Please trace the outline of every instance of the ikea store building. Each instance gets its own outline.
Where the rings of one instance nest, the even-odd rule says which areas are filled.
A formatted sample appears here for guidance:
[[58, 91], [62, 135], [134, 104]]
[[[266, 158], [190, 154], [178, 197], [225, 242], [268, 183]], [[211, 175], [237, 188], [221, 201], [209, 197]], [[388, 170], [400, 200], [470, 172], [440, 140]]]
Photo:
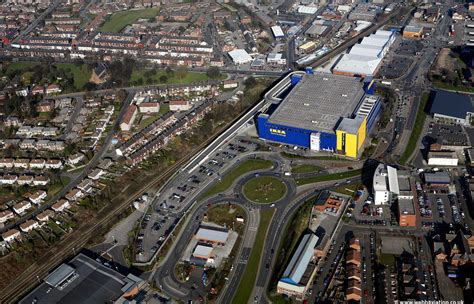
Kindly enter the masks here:
[[379, 97], [373, 95], [373, 81], [366, 79], [323, 73], [314, 73], [309, 69], [306, 73], [294, 72], [289, 75], [290, 83], [280, 95], [272, 99], [273, 103], [266, 112], [258, 115], [257, 120], [258, 135], [261, 139], [308, 148], [314, 151], [330, 151], [350, 157], [358, 157], [366, 137], [370, 131], [381, 109], [381, 102]]

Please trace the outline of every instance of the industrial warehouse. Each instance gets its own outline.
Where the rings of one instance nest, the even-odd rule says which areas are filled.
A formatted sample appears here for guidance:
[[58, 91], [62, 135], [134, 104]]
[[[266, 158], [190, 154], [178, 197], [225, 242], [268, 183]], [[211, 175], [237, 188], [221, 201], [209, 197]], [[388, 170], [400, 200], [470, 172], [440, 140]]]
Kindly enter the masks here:
[[390, 31], [378, 30], [376, 33], [364, 38], [360, 44], [356, 44], [348, 53], [343, 55], [332, 71], [334, 74], [352, 76], [366, 77], [371, 76], [375, 76], [381, 64], [382, 60], [395, 39], [395, 33]]
[[[373, 89], [373, 83], [367, 78], [365, 82], [358, 78], [308, 71], [304, 74], [297, 73], [290, 74], [291, 83], [285, 93], [283, 98], [277, 100], [265, 113], [261, 113], [257, 118], [258, 134], [261, 139], [308, 148], [314, 151], [329, 151], [350, 157], [356, 158], [362, 150], [363, 144], [374, 123], [381, 108], [381, 102], [379, 97], [370, 94]], [[282, 85], [277, 83], [277, 87]]]

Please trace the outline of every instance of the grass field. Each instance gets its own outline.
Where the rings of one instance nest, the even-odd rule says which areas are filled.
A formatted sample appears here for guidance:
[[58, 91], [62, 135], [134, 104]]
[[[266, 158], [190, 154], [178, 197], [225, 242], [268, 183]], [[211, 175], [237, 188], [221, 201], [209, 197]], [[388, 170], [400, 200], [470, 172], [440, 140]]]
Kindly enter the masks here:
[[268, 209], [260, 211], [260, 221], [256, 237], [246, 268], [238, 288], [233, 299], [232, 303], [235, 304], [247, 303], [251, 295], [257, 276], [259, 268], [260, 260], [266, 236], [267, 231], [273, 215], [275, 209]]
[[283, 299], [276, 295], [276, 285], [278, 280], [281, 276], [291, 257], [291, 254], [295, 249], [303, 233], [308, 227], [308, 221], [309, 221], [313, 204], [315, 198], [310, 198], [304, 203], [287, 223], [284, 230], [283, 237], [278, 250], [278, 253], [269, 289], [270, 296], [273, 303], [278, 302]]
[[[92, 71], [90, 66], [86, 64], [76, 65], [78, 64], [64, 63], [55, 63], [54, 66], [58, 69], [66, 72], [72, 74], [74, 81], [74, 87], [78, 90], [82, 90], [85, 83], [89, 81]], [[44, 64], [40, 62], [13, 62], [8, 65], [6, 72], [15, 72], [19, 74], [27, 74], [34, 66]]]
[[350, 185], [345, 184], [341, 186], [334, 189], [333, 191], [339, 193], [351, 196], [353, 196], [359, 187], [361, 187], [361, 185], [359, 184], [348, 184]]
[[[181, 84], [206, 81], [211, 80], [211, 79], [206, 73], [194, 72], [187, 72], [185, 76], [181, 79], [175, 74], [171, 75], [167, 75], [166, 71], [157, 71], [157, 73], [151, 76], [152, 82], [154, 84]], [[140, 79], [142, 79], [144, 84], [146, 80], [145, 74], [148, 70], [136, 70], [132, 72], [132, 74], [130, 79], [131, 83], [136, 82]], [[167, 82], [162, 82], [159, 78], [163, 76], [167, 77]], [[223, 74], [219, 79], [225, 79], [226, 75]]]
[[281, 155], [284, 157], [292, 159], [307, 159], [322, 160], [341, 161], [350, 161], [352, 160], [336, 156], [303, 156], [295, 154], [285, 152], [281, 152]]
[[301, 185], [319, 182], [320, 182], [343, 179], [354, 177], [362, 174], [360, 169], [357, 170], [347, 171], [346, 172], [329, 174], [317, 176], [298, 179], [296, 181], [297, 185]]
[[228, 189], [237, 178], [246, 173], [256, 170], [269, 169], [273, 166], [273, 162], [266, 160], [256, 159], [254, 160], [247, 160], [243, 162], [237, 167], [223, 177], [222, 180], [215, 185], [204, 194], [204, 197], [207, 197], [223, 192]]
[[306, 164], [303, 164], [299, 165], [292, 165], [291, 173], [307, 173], [320, 171], [322, 168], [318, 166]]
[[168, 104], [161, 104], [159, 113], [152, 115], [140, 121], [139, 128], [140, 130], [146, 127], [151, 124], [151, 123], [157, 119], [162, 115], [168, 112], [169, 112], [170, 109]]
[[116, 33], [120, 31], [125, 27], [133, 23], [139, 19], [149, 19], [153, 18], [157, 16], [159, 12], [159, 8], [146, 8], [148, 9], [132, 10], [118, 12], [110, 16], [106, 22], [99, 28], [99, 31], [104, 32], [111, 32]]
[[259, 176], [261, 177], [256, 177], [250, 180], [244, 185], [243, 190], [244, 195], [250, 200], [254, 202], [261, 203], [272, 203], [281, 199], [285, 194], [287, 190], [286, 185], [279, 179], [274, 177], [268, 176]]
[[448, 90], [452, 91], [463, 92], [474, 93], [474, 87], [458, 86], [448, 84], [441, 82], [435, 82], [433, 83], [436, 88]]
[[91, 74], [91, 69], [88, 65], [84, 64], [80, 65], [66, 63], [63, 63], [59, 64], [54, 64], [57, 68], [73, 74], [74, 80], [74, 85], [77, 90], [82, 90], [84, 85], [89, 81]]
[[418, 145], [418, 141], [420, 136], [423, 129], [426, 118], [425, 108], [429, 98], [429, 94], [425, 93], [422, 97], [418, 110], [416, 117], [414, 126], [406, 148], [399, 161], [400, 164], [404, 165], [411, 157]]

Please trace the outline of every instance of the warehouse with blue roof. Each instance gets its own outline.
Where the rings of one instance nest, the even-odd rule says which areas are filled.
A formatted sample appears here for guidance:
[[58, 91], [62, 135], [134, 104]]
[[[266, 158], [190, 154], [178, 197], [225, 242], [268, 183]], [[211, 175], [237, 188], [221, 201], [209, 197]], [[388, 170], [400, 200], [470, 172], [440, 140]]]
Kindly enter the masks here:
[[447, 123], [455, 123], [469, 126], [474, 116], [474, 106], [472, 98], [469, 94], [437, 90], [435, 92], [430, 112], [437, 121]]
[[[257, 120], [258, 135], [261, 139], [308, 148], [314, 151], [330, 151], [350, 157], [357, 157], [361, 151], [366, 137], [372, 128], [381, 109], [381, 99], [373, 94], [373, 80], [323, 73], [313, 73], [310, 69], [307, 73], [295, 72], [289, 75], [290, 81], [286, 89], [276, 98], [272, 98], [272, 104], [267, 111], [258, 115]], [[282, 87], [281, 82], [275, 87]]]
[[315, 248], [319, 239], [314, 233], [308, 233], [303, 236], [298, 246], [277, 285], [277, 293], [283, 294], [300, 299], [303, 297], [306, 291], [308, 283], [311, 283], [310, 277], [311, 277], [315, 267], [308, 267], [314, 259]]

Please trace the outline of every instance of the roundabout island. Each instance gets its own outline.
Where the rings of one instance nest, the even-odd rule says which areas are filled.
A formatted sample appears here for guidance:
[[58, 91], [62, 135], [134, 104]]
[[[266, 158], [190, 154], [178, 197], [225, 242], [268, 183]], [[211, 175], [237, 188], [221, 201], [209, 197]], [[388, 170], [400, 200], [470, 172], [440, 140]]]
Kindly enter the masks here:
[[268, 204], [276, 202], [282, 199], [286, 195], [287, 191], [287, 186], [283, 181], [278, 178], [270, 176], [259, 176], [251, 179], [246, 182], [243, 187], [243, 193], [246, 198], [251, 201], [256, 203], [263, 204]]

